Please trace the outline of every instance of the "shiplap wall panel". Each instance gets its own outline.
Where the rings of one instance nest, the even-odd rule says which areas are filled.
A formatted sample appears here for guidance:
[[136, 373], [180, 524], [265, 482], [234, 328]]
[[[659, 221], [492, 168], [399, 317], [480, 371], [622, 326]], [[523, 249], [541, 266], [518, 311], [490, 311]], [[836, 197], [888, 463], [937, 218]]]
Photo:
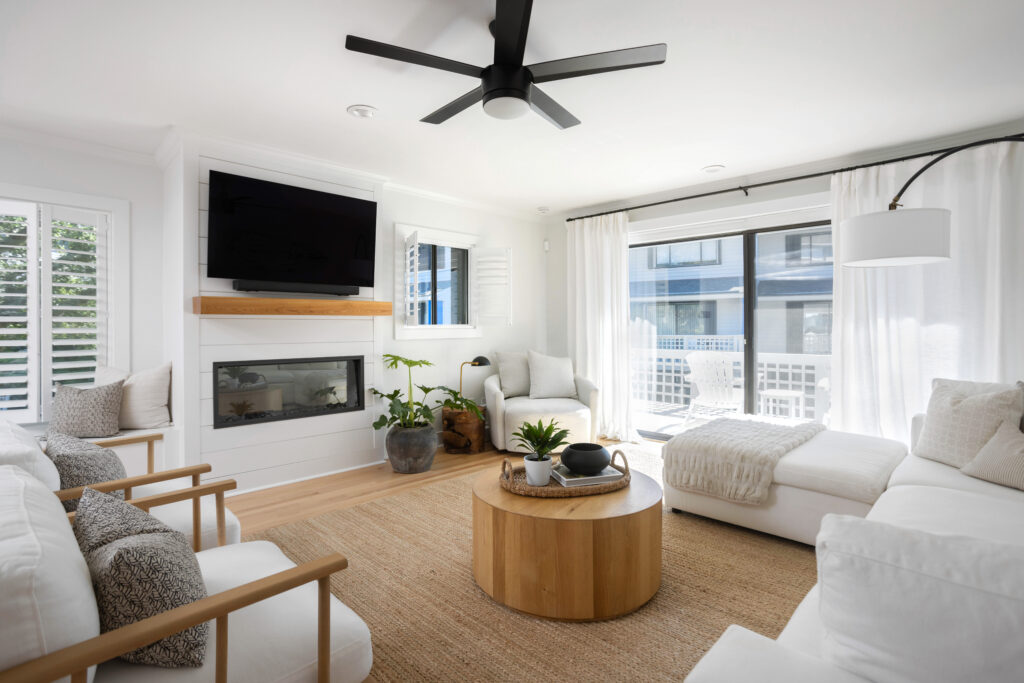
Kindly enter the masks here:
[[[380, 443], [370, 426], [376, 414], [372, 400], [366, 397], [367, 410], [213, 430], [213, 362], [364, 355], [364, 384], [368, 389], [379, 372], [378, 358], [382, 342], [372, 317], [268, 316], [204, 316], [199, 320], [200, 436], [201, 461], [213, 465], [212, 479], [233, 477], [242, 489], [271, 485], [381, 461]], [[199, 265], [199, 293], [248, 295], [234, 290], [230, 279], [207, 277], [209, 222], [209, 171], [214, 170], [369, 200], [375, 199], [374, 184], [360, 180], [350, 184], [321, 177], [312, 177], [299, 168], [278, 170], [199, 156], [198, 209], [199, 233], [194, 252]], [[357, 299], [374, 299], [373, 288], [361, 288]]]

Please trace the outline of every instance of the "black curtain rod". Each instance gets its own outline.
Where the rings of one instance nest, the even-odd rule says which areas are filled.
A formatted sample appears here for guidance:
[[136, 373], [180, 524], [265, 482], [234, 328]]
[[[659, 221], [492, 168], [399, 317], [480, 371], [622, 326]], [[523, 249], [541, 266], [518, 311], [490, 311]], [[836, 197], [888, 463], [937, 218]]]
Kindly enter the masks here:
[[949, 154], [965, 149], [976, 146], [1004, 141], [1019, 141], [1024, 137], [1023, 133], [1003, 137], [987, 139], [965, 144], [879, 161], [781, 179], [751, 184], [659, 201], [575, 217], [566, 220], [578, 220], [617, 213], [621, 211], [630, 211], [701, 198], [742, 191], [745, 195], [749, 195], [749, 190], [754, 189], [832, 175], [839, 173], [851, 171], [921, 158], [934, 155]]

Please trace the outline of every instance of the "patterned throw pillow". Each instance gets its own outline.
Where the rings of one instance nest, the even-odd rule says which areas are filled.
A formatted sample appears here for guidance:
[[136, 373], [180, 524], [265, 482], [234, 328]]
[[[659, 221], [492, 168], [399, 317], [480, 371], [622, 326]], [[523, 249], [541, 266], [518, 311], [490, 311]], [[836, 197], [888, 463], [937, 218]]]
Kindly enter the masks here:
[[1015, 387], [994, 391], [982, 391], [993, 386], [945, 379], [934, 379], [923, 429], [914, 450], [915, 455], [959, 468], [970, 462], [992, 437], [1003, 422], [1020, 423], [1024, 411], [1024, 383], [1018, 382]]
[[[46, 434], [46, 455], [54, 462], [60, 477], [60, 488], [67, 489], [125, 478], [127, 474], [122, 462], [115, 452], [87, 441], [51, 430]], [[69, 512], [77, 509], [78, 499], [63, 501], [64, 509]], [[107, 494], [123, 500], [125, 492], [118, 490]]]
[[[91, 574], [100, 615], [101, 632], [107, 632], [206, 597], [207, 591], [195, 556], [186, 537], [134, 506], [89, 488], [85, 490], [74, 521], [74, 532]], [[124, 661], [170, 668], [201, 666], [204, 661], [209, 624], [203, 623], [121, 656]]]
[[119, 418], [124, 380], [89, 389], [57, 384], [51, 419], [51, 427], [56, 431], [76, 437], [105, 437], [115, 435], [119, 428]]

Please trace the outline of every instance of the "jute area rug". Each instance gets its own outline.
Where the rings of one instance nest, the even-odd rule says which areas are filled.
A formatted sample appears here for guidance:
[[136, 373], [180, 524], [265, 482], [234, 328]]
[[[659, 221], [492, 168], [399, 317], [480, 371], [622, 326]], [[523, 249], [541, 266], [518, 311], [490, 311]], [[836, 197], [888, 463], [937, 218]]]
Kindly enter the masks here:
[[275, 528], [245, 538], [272, 540], [295, 562], [308, 561], [334, 550], [347, 556], [350, 567], [332, 577], [332, 592], [365, 620], [373, 634], [374, 664], [370, 679], [384, 681], [536, 681], [681, 680], [731, 623], [736, 623], [774, 638], [816, 579], [814, 552], [810, 547], [686, 514], [663, 513], [663, 584], [653, 600], [636, 612], [615, 620], [592, 623], [553, 622], [520, 614], [494, 602], [474, 584], [471, 563], [471, 486], [474, 474]]

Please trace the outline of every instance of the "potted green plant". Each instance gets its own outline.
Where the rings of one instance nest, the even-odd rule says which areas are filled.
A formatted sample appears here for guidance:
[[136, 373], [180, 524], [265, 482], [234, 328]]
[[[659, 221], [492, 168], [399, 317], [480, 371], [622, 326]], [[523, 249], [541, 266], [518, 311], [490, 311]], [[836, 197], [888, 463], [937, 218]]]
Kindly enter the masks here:
[[524, 456], [527, 484], [533, 486], [546, 486], [551, 476], [552, 462], [550, 453], [557, 448], [568, 443], [567, 438], [569, 432], [565, 429], [557, 429], [558, 423], [553, 418], [546, 427], [540, 419], [536, 425], [525, 421], [512, 436], [520, 443], [532, 452]]
[[422, 400], [416, 401], [413, 393], [412, 368], [433, 365], [429, 361], [408, 359], [394, 354], [384, 354], [383, 358], [386, 369], [397, 369], [400, 365], [406, 367], [408, 372], [408, 389], [404, 398], [400, 389], [385, 393], [373, 389], [373, 393], [386, 401], [388, 413], [380, 416], [373, 424], [374, 429], [389, 428], [385, 440], [387, 456], [394, 470], [400, 473], [418, 473], [430, 470], [437, 447], [437, 436], [434, 426], [434, 408], [427, 403], [427, 396], [436, 388], [416, 385], [423, 394]]
[[487, 442], [483, 409], [474, 401], [466, 397], [457, 390], [444, 386], [440, 386], [436, 389], [446, 395], [441, 404], [442, 410], [442, 424], [443, 430], [441, 436], [447, 453], [479, 453], [485, 449]]

